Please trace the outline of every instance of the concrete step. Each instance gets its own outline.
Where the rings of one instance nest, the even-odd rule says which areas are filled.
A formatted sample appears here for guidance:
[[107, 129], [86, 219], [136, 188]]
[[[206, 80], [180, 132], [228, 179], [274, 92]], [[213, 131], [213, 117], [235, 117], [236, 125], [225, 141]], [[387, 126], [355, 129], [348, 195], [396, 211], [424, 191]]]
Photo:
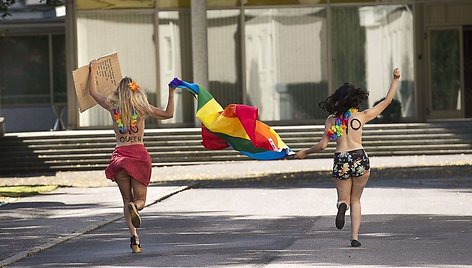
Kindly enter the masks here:
[[[94, 153], [99, 153], [103, 152], [107, 153], [113, 150], [115, 143], [110, 144], [105, 144], [84, 145], [76, 146], [69, 146], [57, 145], [53, 147], [49, 146], [39, 146], [27, 147], [31, 150], [14, 151], [13, 149], [9, 154], [11, 156], [29, 154], [33, 153], [38, 155], [47, 154], [51, 155], [70, 154], [81, 154], [86, 153], [93, 149]], [[453, 137], [447, 138], [421, 139], [416, 140], [410, 139], [405, 140], [404, 138], [390, 139], [387, 137], [379, 137], [371, 139], [364, 139], [363, 142], [364, 146], [385, 145], [397, 146], [402, 145], [427, 145], [458, 144], [469, 145], [471, 142], [467, 142], [463, 139]], [[186, 143], [182, 144], [166, 143], [166, 144], [147, 142], [145, 144], [148, 151], [200, 151], [208, 151], [202, 146], [201, 141], [193, 143]], [[313, 139], [298, 139], [290, 142], [284, 141], [288, 144], [290, 148], [303, 148], [311, 146], [319, 140]], [[335, 146], [335, 143], [330, 143], [329, 146]]]
[[[23, 133], [8, 133], [0, 139], [0, 174], [19, 174], [64, 171], [93, 170], [102, 169], [107, 166], [110, 155], [115, 145], [114, 135], [112, 131], [95, 130], [97, 131], [78, 131]], [[471, 121], [451, 122], [366, 125], [363, 130], [363, 144], [370, 156], [435, 154], [442, 155], [464, 153], [472, 153], [472, 132]], [[188, 165], [207, 162], [242, 161], [250, 159], [233, 150], [210, 151], [201, 146], [200, 128], [190, 128], [188, 129], [169, 129], [147, 130], [145, 134], [145, 143], [151, 155], [155, 166]], [[324, 126], [320, 125], [310, 126], [279, 126], [273, 127], [282, 138], [286, 144], [296, 151], [309, 147], [318, 142], [322, 135]], [[331, 142], [327, 149], [321, 153], [309, 156], [309, 158], [331, 158], [335, 148], [335, 144]]]
[[[48, 149], [60, 148], [64, 149], [71, 148], [73, 149], [81, 147], [89, 148], [106, 147], [113, 148], [116, 144], [114, 136], [104, 138], [98, 138], [92, 139], [88, 138], [60, 139], [44, 139], [40, 138], [36, 139], [22, 140], [18, 138], [14, 141], [8, 141], [2, 140], [2, 146], [3, 150], [12, 151], [19, 148], [44, 149]], [[417, 132], [400, 132], [397, 130], [389, 130], [378, 133], [374, 133], [364, 132], [363, 141], [376, 140], [404, 140], [406, 137], [410, 140], [418, 140], [459, 139], [472, 140], [472, 131], [460, 133], [440, 132], [425, 132], [421, 133]], [[164, 138], [157, 136], [145, 136], [145, 144], [148, 146], [179, 146], [183, 147], [201, 144], [201, 136], [185, 139], [185, 137], [168, 137]], [[281, 138], [289, 145], [294, 141], [317, 141], [322, 137], [322, 132], [317, 133], [303, 133], [306, 135], [301, 135], [301, 133], [280, 134]]]
[[[41, 165], [23, 164], [20, 169], [13, 166], [2, 168], [2, 174], [6, 175], [10, 174], [15, 176], [19, 176], [36, 173], [45, 173], [61, 171], [99, 170], [102, 170], [106, 168], [108, 161], [98, 160], [100, 161], [87, 161], [85, 160], [77, 163], [73, 163], [56, 161], [48, 161]], [[158, 159], [153, 159], [153, 166], [162, 166], [189, 165], [200, 164], [206, 162], [213, 162], [242, 161], [251, 160], [246, 157], [241, 155], [237, 155], [231, 158], [220, 157], [214, 155], [209, 158], [200, 158], [192, 161], [191, 159], [178, 159], [181, 161], [173, 161], [165, 162]], [[453, 154], [472, 154], [472, 150], [442, 150], [441, 151], [435, 150], [434, 151], [428, 150], [417, 151], [417, 155], [444, 155], [444, 157]], [[369, 156], [401, 156], [412, 155], [410, 151], [382, 151], [384, 152], [369, 153]], [[332, 152], [325, 152], [307, 157], [309, 159], [332, 158]], [[289, 161], [286, 165], [290, 165]]]

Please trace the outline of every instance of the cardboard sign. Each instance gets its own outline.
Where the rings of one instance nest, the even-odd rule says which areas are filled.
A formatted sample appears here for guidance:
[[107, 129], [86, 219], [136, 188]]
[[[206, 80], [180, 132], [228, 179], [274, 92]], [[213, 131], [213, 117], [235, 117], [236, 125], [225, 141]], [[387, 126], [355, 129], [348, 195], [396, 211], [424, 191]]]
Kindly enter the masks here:
[[[101, 57], [97, 61], [97, 73], [95, 74], [97, 78], [97, 91], [106, 96], [112, 94], [117, 87], [122, 77], [117, 53], [115, 53]], [[97, 104], [96, 102], [89, 93], [88, 87], [89, 69], [89, 65], [85, 65], [73, 71], [74, 86], [77, 94], [79, 110], [81, 113], [94, 106]]]

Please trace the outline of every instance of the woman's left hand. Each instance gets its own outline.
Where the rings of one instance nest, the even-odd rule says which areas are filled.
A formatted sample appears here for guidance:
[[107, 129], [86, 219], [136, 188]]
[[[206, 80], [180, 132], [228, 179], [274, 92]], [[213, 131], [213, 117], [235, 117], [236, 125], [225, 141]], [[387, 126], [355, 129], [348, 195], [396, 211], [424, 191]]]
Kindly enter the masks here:
[[306, 151], [304, 150], [302, 150], [300, 151], [295, 154], [295, 158], [300, 159], [302, 159], [306, 157], [307, 155]]

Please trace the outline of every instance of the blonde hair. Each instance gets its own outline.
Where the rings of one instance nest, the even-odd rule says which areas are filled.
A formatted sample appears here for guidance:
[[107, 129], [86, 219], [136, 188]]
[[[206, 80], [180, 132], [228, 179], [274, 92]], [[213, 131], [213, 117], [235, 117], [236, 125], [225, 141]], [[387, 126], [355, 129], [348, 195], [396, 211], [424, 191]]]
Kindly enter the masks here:
[[119, 110], [120, 116], [122, 123], [125, 128], [130, 128], [131, 116], [135, 110], [139, 118], [144, 118], [149, 115], [150, 109], [150, 105], [148, 101], [147, 97], [145, 93], [142, 89], [138, 88], [136, 90], [132, 90], [128, 85], [130, 83], [134, 81], [129, 77], [125, 77], [121, 79], [115, 92], [108, 97], [108, 98], [114, 109]]

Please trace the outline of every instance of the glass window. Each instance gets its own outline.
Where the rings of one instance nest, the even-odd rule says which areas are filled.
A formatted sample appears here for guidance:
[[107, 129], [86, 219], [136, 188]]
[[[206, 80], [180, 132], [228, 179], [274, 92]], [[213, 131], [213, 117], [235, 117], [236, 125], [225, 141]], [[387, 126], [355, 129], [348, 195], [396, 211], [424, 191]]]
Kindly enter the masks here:
[[258, 107], [260, 120], [310, 120], [326, 117], [317, 104], [328, 96], [327, 76], [326, 11], [320, 8], [285, 8], [283, 9], [257, 9], [245, 11], [246, 81], [246, 98], [247, 104]]
[[241, 5], [241, 1], [239, 0], [208, 0], [207, 3], [208, 8], [223, 8], [240, 7]]
[[172, 9], [179, 8], [190, 8], [191, 4], [191, 0], [181, 0], [177, 1], [173, 0], [161, 0], [157, 1], [159, 9], [174, 8]]
[[333, 84], [336, 89], [344, 83], [350, 83], [360, 87], [366, 88], [366, 29], [361, 24], [360, 13], [358, 7], [343, 7], [341, 8], [332, 8], [332, 15], [331, 31], [332, 41], [331, 45], [332, 53], [332, 60]]
[[378, 0], [328, 0], [331, 1], [329, 2], [333, 4], [342, 3], [348, 3], [346, 4], [355, 3], [360, 3], [371, 2], [375, 2]]
[[460, 35], [459, 30], [451, 29], [447, 29], [445, 30], [434, 30], [430, 31], [431, 57], [431, 82], [432, 104], [433, 110], [446, 111], [457, 110], [461, 110], [461, 88], [460, 65], [460, 48], [459, 39]]
[[305, 0], [299, 1], [301, 0], [244, 0], [242, 1], [244, 6], [262, 6], [287, 5], [291, 5], [310, 4], [318, 4], [327, 3], [327, 0]]
[[415, 97], [413, 41], [413, 13], [409, 5], [386, 5], [384, 6], [346, 7], [337, 7], [332, 9], [332, 22], [331, 26], [332, 38], [332, 61], [333, 85], [335, 89], [345, 82], [367, 89], [370, 93], [368, 105], [371, 107], [385, 96], [392, 80], [392, 72], [395, 67], [399, 67], [403, 75], [395, 98], [399, 103], [397, 106], [402, 117], [415, 117]]
[[[168, 88], [168, 83], [175, 77], [191, 82], [193, 81], [192, 71], [191, 40], [191, 31], [190, 12], [188, 9], [179, 11], [163, 11], [159, 12], [159, 42], [160, 86], [161, 90], [160, 99], [160, 103], [161, 107], [167, 103], [167, 92], [163, 92]], [[174, 118], [161, 121], [162, 124], [183, 123], [188, 123], [193, 122], [195, 115], [194, 100], [191, 94], [181, 90], [177, 90], [174, 97], [175, 103], [175, 109]]]
[[49, 39], [47, 35], [29, 36], [0, 37], [0, 50], [1, 54], [0, 61], [0, 79], [1, 99], [3, 106], [17, 105], [22, 104], [39, 104], [50, 103], [50, 82], [49, 59]]
[[[79, 10], [107, 9], [119, 9], [142, 8], [154, 8], [154, 1], [152, 0], [127, 1], [117, 0], [98, 1], [94, 0], [81, 0], [79, 1], [75, 1], [76, 7]], [[157, 2], [164, 2], [161, 0]]]
[[67, 103], [67, 89], [66, 73], [67, 69], [66, 66], [65, 35], [53, 35], [52, 37], [53, 67], [53, 101], [56, 103]]
[[[26, 25], [22, 25], [22, 30], [36, 30], [42, 26], [46, 26], [42, 23], [49, 23], [63, 20], [58, 18], [65, 16], [65, 9], [64, 5], [65, 1], [53, 1], [45, 0], [40, 0], [36, 1], [26, 0], [19, 1], [11, 0], [7, 1], [3, 0], [0, 2], [0, 6], [5, 7], [6, 2], [10, 2], [10, 5], [8, 9], [8, 15], [2, 18], [1, 19], [0, 24], [7, 21], [20, 21], [31, 22], [35, 23], [35, 27], [31, 28]], [[0, 12], [0, 17], [6, 13]], [[16, 31], [19, 29], [11, 29]]]
[[232, 103], [242, 103], [241, 69], [240, 28], [240, 10], [219, 10], [217, 11], [208, 11], [208, 49], [209, 71], [209, 90], [216, 100], [224, 107]]

